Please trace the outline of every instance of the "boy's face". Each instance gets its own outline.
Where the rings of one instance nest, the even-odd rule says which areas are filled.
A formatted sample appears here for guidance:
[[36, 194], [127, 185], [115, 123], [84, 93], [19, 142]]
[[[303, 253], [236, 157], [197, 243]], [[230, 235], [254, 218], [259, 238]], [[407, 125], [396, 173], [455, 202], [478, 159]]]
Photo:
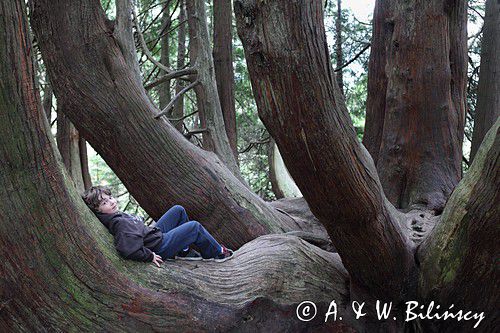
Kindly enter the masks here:
[[115, 213], [118, 211], [117, 203], [116, 199], [112, 196], [106, 194], [102, 194], [102, 199], [98, 208], [99, 212], [106, 214], [110, 214]]

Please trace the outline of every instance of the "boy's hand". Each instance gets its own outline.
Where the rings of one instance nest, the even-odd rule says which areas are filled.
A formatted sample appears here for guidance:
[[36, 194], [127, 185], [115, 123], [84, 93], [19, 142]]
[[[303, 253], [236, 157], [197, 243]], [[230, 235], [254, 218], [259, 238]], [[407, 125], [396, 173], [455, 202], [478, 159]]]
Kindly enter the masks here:
[[153, 252], [153, 258], [152, 262], [158, 266], [159, 268], [160, 266], [160, 264], [164, 262], [163, 261], [161, 257], [162, 256], [160, 256]]

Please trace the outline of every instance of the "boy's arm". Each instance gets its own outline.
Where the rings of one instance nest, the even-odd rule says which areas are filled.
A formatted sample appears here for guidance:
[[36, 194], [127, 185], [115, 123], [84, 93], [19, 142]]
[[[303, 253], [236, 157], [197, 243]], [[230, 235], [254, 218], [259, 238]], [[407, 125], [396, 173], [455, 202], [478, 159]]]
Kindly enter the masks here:
[[119, 254], [126, 259], [129, 259], [137, 261], [148, 262], [153, 260], [154, 256], [153, 252], [145, 246], [144, 247], [143, 238], [137, 235], [125, 233], [117, 233], [115, 236], [115, 247]]

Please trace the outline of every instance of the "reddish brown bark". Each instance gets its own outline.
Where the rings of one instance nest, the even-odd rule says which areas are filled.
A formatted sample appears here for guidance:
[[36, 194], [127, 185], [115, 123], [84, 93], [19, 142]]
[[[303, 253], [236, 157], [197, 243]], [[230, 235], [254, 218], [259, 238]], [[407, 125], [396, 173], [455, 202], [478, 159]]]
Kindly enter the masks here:
[[[6, 46], [0, 50], [0, 74], [3, 79], [0, 94], [0, 122], [0, 254], [0, 332], [31, 332], [35, 331], [74, 332], [135, 332], [184, 331], [208, 332], [221, 331], [251, 331], [257, 328], [267, 332], [285, 328], [293, 331], [314, 330], [317, 326], [332, 330], [356, 324], [353, 320], [342, 323], [332, 321], [325, 326], [320, 317], [312, 322], [289, 321], [297, 304], [305, 299], [316, 299], [320, 311], [326, 311], [330, 296], [341, 302], [346, 299], [346, 273], [336, 255], [309, 245], [296, 237], [270, 234], [246, 245], [234, 259], [223, 264], [172, 262], [159, 269], [152, 265], [120, 260], [113, 249], [111, 237], [85, 205], [62, 171], [63, 166], [55, 155], [55, 145], [46, 121], [35, 86], [29, 51], [31, 47], [24, 15], [24, 1], [0, 0], [0, 44]], [[302, 278], [311, 283], [306, 289], [300, 282]]]
[[237, 141], [236, 115], [234, 93], [234, 77], [232, 49], [232, 9], [231, 0], [222, 0], [218, 1], [214, 1], [213, 8], [213, 55], [216, 80], [218, 93], [223, 114], [225, 127], [229, 142], [236, 160], [238, 160]]
[[364, 142], [375, 160], [382, 185], [388, 198], [396, 207], [409, 209], [419, 207], [441, 212], [449, 196], [461, 177], [462, 144], [465, 109], [466, 58], [466, 1], [433, 0], [424, 2], [412, 1], [377, 1], [374, 20], [374, 33], [369, 73], [369, 92]]
[[323, 22], [322, 2], [300, 1], [291, 3], [287, 1], [262, 2], [261, 1], [235, 1], [238, 32], [243, 44], [260, 117], [277, 144], [290, 173], [300, 189], [314, 214], [326, 228], [351, 277], [351, 292], [358, 296], [362, 294], [398, 302], [414, 292], [409, 283], [415, 267], [408, 239], [404, 233], [394, 209], [385, 198], [374, 166], [366, 150], [358, 141], [348, 113], [331, 70]]
[[192, 218], [201, 222], [224, 244], [236, 248], [260, 235], [290, 230], [288, 218], [277, 213], [242, 184], [213, 153], [202, 151], [189, 142], [164, 119], [157, 120], [152, 117], [159, 111], [151, 104], [142, 86], [134, 79], [112, 34], [113, 26], [106, 18], [98, 2], [76, 1], [56, 1], [40, 0], [33, 3], [32, 22], [55, 93], [59, 101], [66, 106], [67, 115], [83, 136], [104, 159], [151, 217], [157, 219], [173, 204], [183, 204]]

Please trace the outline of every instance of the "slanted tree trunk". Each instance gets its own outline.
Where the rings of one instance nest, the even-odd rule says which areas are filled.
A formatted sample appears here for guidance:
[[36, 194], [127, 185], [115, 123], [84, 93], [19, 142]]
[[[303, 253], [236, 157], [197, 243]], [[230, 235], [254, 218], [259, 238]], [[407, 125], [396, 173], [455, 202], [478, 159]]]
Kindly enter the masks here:
[[[179, 0], [179, 14], [178, 18], [179, 24], [178, 32], [177, 51], [177, 69], [183, 68], [185, 64], [186, 54], [186, 19], [186, 13], [185, 0]], [[180, 96], [178, 102], [174, 105], [172, 113], [172, 117], [176, 119], [181, 119], [184, 115], [184, 96]], [[179, 94], [182, 89], [183, 89], [182, 80], [178, 79], [175, 85], [175, 93]], [[174, 125], [178, 131], [183, 132], [183, 120], [174, 121]]]
[[232, 151], [237, 162], [238, 161], [236, 117], [234, 91], [234, 77], [232, 47], [232, 7], [231, 0], [221, 0], [213, 2], [213, 55], [214, 65], [218, 94], [224, 119], [225, 128]]
[[462, 145], [465, 111], [465, 93], [467, 57], [466, 32], [466, 1], [435, 0], [422, 2], [416, 1], [381, 1], [376, 2], [374, 21], [374, 33], [369, 70], [369, 91], [364, 143], [375, 161], [382, 185], [389, 200], [398, 208], [412, 209], [418, 207], [423, 207], [440, 214], [449, 196], [461, 178]]
[[46, 112], [47, 119], [50, 125], [51, 119], [52, 106], [53, 92], [48, 77], [47, 73], [46, 76], [45, 80], [46, 84], [43, 91], [44, 93], [43, 99], [42, 103], [45, 114]]
[[472, 161], [486, 133], [496, 120], [500, 114], [500, 77], [500, 4], [498, 1], [486, 0], [485, 15], [481, 48], [481, 58], [476, 109], [474, 120], [474, 125], [470, 157], [470, 161]]
[[58, 149], [62, 157], [62, 159], [67, 171], [71, 177], [77, 190], [81, 192], [91, 187], [91, 182], [88, 163], [86, 144], [85, 140], [81, 138], [77, 130], [66, 116], [62, 110], [64, 106], [60, 104], [58, 105], [57, 126], [57, 132], [56, 136]]
[[245, 183], [240, 174], [239, 168], [229, 142], [225, 129], [224, 120], [216, 84], [213, 59], [207, 25], [205, 4], [204, 0], [186, 0], [189, 25], [189, 36], [190, 44], [189, 49], [191, 66], [196, 68], [198, 72], [196, 78], [200, 84], [194, 87], [197, 99], [197, 105], [200, 117], [201, 127], [207, 130], [203, 133], [203, 145], [204, 149], [215, 152], [233, 173], [244, 183]]
[[66, 114], [82, 135], [104, 159], [150, 216], [157, 220], [173, 204], [183, 204], [192, 218], [201, 222], [225, 245], [236, 248], [260, 235], [275, 232], [290, 231], [295, 224], [290, 218], [275, 211], [239, 181], [214, 153], [203, 151], [187, 141], [167, 120], [153, 118], [158, 111], [150, 101], [141, 84], [137, 82], [125, 62], [112, 34], [113, 25], [105, 16], [99, 3], [91, 1], [58, 1], [38, 0], [32, 2], [32, 26], [36, 33], [56, 96], [65, 106]]
[[[460, 303], [460, 309], [484, 311], [489, 315], [482, 324], [486, 331], [495, 329], [498, 276], [493, 256], [496, 240], [500, 235], [494, 223], [498, 213], [495, 191], [499, 184], [498, 173], [498, 122], [484, 148], [483, 157], [471, 169], [470, 179], [463, 182], [457, 190], [456, 199], [452, 197], [440, 224], [431, 232], [425, 231], [417, 236], [414, 226], [426, 222], [431, 226], [441, 219], [411, 212], [404, 214], [396, 210], [386, 198], [372, 160], [366, 150], [358, 142], [345, 105], [332, 75], [322, 18], [322, 3], [303, 0], [294, 2], [284, 1], [265, 2], [252, 0], [236, 0], [235, 5], [238, 31], [244, 47], [253, 89], [261, 118], [278, 145], [288, 168], [314, 214], [325, 227], [350, 275], [350, 299], [369, 301], [391, 299], [400, 311], [403, 301], [416, 300], [428, 301], [437, 300], [445, 304]], [[401, 322], [376, 321], [373, 316], [364, 325], [364, 331], [415, 330], [423, 326], [436, 331], [469, 331], [476, 321], [409, 323], [404, 329]], [[463, 3], [448, 3], [448, 11], [453, 14], [462, 9]], [[424, 242], [418, 256], [416, 250], [425, 235], [429, 237]], [[451, 67], [449, 79], [460, 71]], [[474, 294], [479, 286], [486, 288], [480, 295]], [[430, 31], [439, 35], [442, 31], [432, 26]], [[454, 80], [452, 92], [460, 94]], [[394, 64], [386, 69], [390, 72], [399, 67]], [[463, 38], [450, 43], [461, 45]], [[481, 305], [481, 295], [488, 299]]]
[[[164, 6], [162, 17], [162, 21], [161, 26], [160, 33], [164, 34], [160, 41], [161, 48], [160, 63], [166, 66], [166, 67], [170, 67], [170, 58], [169, 54], [170, 50], [169, 41], [169, 35], [167, 32], [170, 28], [171, 22], [169, 6], [171, 5], [169, 0]], [[158, 87], [158, 91], [159, 99], [160, 109], [164, 109], [168, 104], [172, 98], [170, 88], [171, 81], [167, 80]], [[167, 114], [169, 118], [173, 117], [172, 108]], [[168, 73], [160, 69], [160, 75], [164, 75]], [[182, 67], [178, 67], [179, 69]]]
[[[191, 331], [220, 331], [237, 330], [250, 331], [256, 326], [265, 331], [275, 331], [283, 327], [296, 331], [323, 326], [322, 317], [310, 322], [289, 321], [289, 315], [303, 299], [315, 299], [321, 311], [326, 311], [331, 296], [343, 303], [347, 294], [345, 286], [347, 276], [336, 254], [321, 250], [293, 236], [275, 235], [265, 236], [245, 245], [237, 254], [237, 258], [220, 265], [209, 263], [170, 263], [167, 268], [156, 269], [153, 265], [120, 260], [112, 248], [111, 237], [86, 206], [72, 186], [54, 153], [55, 145], [48, 129], [47, 122], [34, 86], [33, 68], [29, 54], [31, 47], [24, 18], [24, 1], [1, 0], [0, 5], [0, 42], [7, 47], [0, 49], [0, 72], [3, 77], [0, 104], [1, 129], [0, 144], [0, 253], [3, 261], [0, 267], [0, 330], [4, 332], [25, 331], [114, 331], [133, 332], [186, 330]], [[357, 324], [346, 317], [346, 324], [331, 321], [327, 326], [331, 330]], [[309, 281], [308, 288], [303, 288], [300, 281]]]

